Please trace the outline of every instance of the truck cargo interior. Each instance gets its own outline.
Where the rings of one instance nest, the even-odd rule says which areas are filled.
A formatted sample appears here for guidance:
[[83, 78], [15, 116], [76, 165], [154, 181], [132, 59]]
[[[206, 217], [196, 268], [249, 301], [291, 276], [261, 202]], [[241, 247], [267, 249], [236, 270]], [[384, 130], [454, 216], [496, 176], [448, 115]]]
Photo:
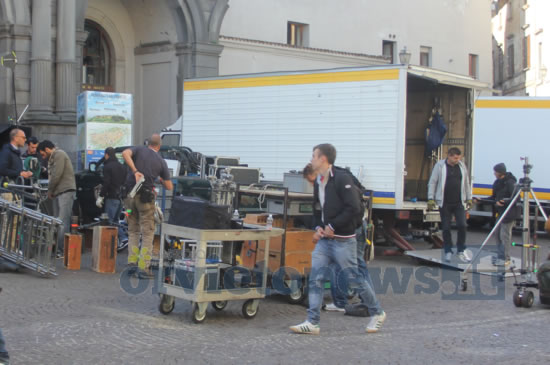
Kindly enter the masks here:
[[[469, 167], [471, 159], [471, 134], [472, 127], [471, 122], [472, 118], [470, 89], [440, 83], [436, 81], [409, 74], [407, 82], [406, 135], [404, 201], [427, 201], [427, 184], [434, 164], [440, 159], [445, 158], [448, 148], [457, 147], [463, 152], [463, 159]], [[441, 113], [447, 132], [441, 146], [430, 152], [426, 150], [426, 138], [432, 118], [437, 112]]]

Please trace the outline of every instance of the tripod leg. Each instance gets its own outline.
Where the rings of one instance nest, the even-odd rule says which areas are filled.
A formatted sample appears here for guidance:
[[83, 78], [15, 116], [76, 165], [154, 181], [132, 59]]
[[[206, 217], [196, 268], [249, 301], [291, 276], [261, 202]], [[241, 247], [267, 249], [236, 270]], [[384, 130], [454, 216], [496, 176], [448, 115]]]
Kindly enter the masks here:
[[546, 220], [548, 220], [548, 218], [545, 212], [536, 196], [532, 188], [531, 187], [530, 191], [541, 213], [545, 219]]
[[477, 253], [466, 267], [462, 273], [463, 281], [467, 272], [480, 255], [483, 248], [492, 236], [496, 230], [497, 230], [508, 213], [520, 196], [522, 190], [518, 190], [516, 194], [504, 212], [499, 218], [495, 225], [490, 232], [483, 242], [479, 249]]

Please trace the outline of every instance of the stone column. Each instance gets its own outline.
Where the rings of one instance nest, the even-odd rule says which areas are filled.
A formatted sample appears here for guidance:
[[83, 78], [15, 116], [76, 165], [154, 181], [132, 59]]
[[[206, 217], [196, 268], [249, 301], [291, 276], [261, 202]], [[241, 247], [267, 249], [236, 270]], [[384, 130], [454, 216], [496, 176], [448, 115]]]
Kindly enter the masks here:
[[207, 43], [199, 43], [197, 42], [193, 44], [193, 55], [194, 60], [193, 65], [194, 77], [204, 77], [217, 76], [219, 72], [219, 61], [220, 55], [223, 49], [223, 46], [217, 44]]
[[51, 2], [42, 0], [32, 0], [32, 23], [31, 62], [31, 104], [29, 112], [29, 116], [36, 120], [47, 120], [53, 118], [52, 111], [52, 69], [51, 42], [52, 38], [51, 25], [52, 14], [51, 9]]
[[76, 23], [75, 0], [57, 0], [57, 26], [56, 49], [56, 113], [62, 120], [71, 121], [76, 121], [76, 66], [75, 50], [76, 44]]

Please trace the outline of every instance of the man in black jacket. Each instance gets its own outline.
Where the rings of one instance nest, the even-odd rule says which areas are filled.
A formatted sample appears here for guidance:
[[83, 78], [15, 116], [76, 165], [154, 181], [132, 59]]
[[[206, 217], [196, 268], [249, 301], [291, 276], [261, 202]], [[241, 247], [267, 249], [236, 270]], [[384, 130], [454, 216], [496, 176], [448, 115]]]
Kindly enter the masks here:
[[[499, 219], [509, 205], [509, 199], [513, 198], [517, 180], [513, 174], [507, 171], [504, 163], [500, 163], [494, 166], [494, 174], [496, 178], [492, 188], [493, 193], [490, 199], [495, 199], [496, 213], [496, 218]], [[510, 264], [510, 258], [509, 253], [512, 237], [512, 231], [515, 221], [518, 217], [518, 206], [513, 206], [508, 212], [501, 222], [497, 232], [497, 256], [493, 259], [493, 264], [497, 266], [505, 266]]]
[[336, 265], [341, 269], [338, 282], [343, 283], [341, 287], [345, 292], [348, 287], [347, 281], [351, 279], [356, 286], [362, 301], [368, 308], [372, 318], [366, 328], [367, 333], [377, 332], [387, 316], [380, 306], [373, 289], [367, 282], [364, 276], [358, 273], [356, 251], [357, 244], [355, 234], [357, 222], [355, 218], [361, 210], [359, 201], [353, 188], [354, 184], [350, 175], [342, 171], [333, 168], [336, 156], [335, 147], [329, 144], [321, 144], [314, 147], [311, 162], [314, 169], [318, 173], [314, 189], [314, 214], [317, 227], [312, 240], [317, 243], [312, 255], [312, 267], [309, 279], [309, 307], [306, 321], [290, 328], [293, 332], [303, 334], [319, 334], [320, 310], [323, 302], [324, 282], [331, 276], [330, 269]]
[[21, 176], [24, 178], [29, 178], [32, 176], [32, 172], [28, 171], [23, 171], [23, 163], [20, 156], [20, 150], [18, 149], [25, 145], [26, 137], [24, 131], [17, 128], [11, 130], [9, 135], [10, 139], [10, 143], [5, 144], [0, 151], [0, 176], [3, 180], [14, 181], [17, 177]]
[[[118, 224], [120, 215], [122, 210], [121, 191], [121, 187], [125, 182], [127, 175], [127, 168], [117, 160], [114, 149], [115, 148], [109, 147], [105, 150], [105, 159], [103, 171], [103, 182], [101, 190], [99, 194], [101, 198], [96, 201], [96, 205], [101, 208], [104, 198], [105, 210], [111, 222]], [[118, 251], [122, 250], [128, 243], [128, 239], [125, 235], [123, 230], [120, 226], [118, 229]]]

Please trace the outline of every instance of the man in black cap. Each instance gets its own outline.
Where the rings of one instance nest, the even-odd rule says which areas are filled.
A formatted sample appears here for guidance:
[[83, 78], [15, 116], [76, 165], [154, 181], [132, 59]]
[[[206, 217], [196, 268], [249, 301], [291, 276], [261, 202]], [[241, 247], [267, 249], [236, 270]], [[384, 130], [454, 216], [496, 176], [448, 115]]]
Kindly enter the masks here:
[[[492, 188], [492, 196], [489, 198], [495, 200], [495, 218], [499, 219], [510, 203], [510, 199], [514, 196], [517, 179], [512, 173], [508, 172], [504, 163], [498, 163], [493, 168], [496, 179]], [[497, 239], [497, 256], [493, 258], [493, 264], [497, 266], [505, 266], [510, 264], [509, 250], [512, 238], [512, 231], [515, 221], [518, 217], [518, 211], [517, 206], [513, 206], [508, 212], [501, 222], [497, 232], [496, 241]]]

